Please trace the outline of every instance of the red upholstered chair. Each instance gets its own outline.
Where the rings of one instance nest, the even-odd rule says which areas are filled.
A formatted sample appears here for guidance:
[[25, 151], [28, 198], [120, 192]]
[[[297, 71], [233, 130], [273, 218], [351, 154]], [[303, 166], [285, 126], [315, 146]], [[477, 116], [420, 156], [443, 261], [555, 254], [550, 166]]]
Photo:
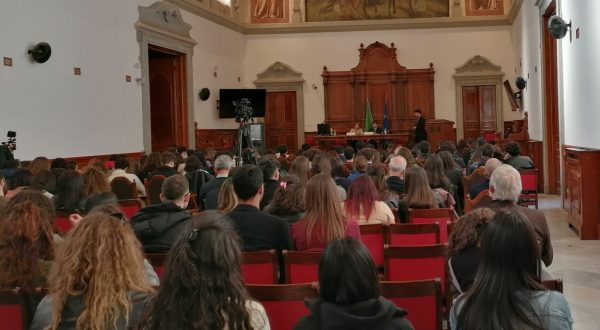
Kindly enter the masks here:
[[138, 199], [126, 199], [122, 200], [119, 200], [119, 204], [121, 209], [123, 213], [127, 219], [131, 219], [140, 209], [144, 207], [144, 203], [142, 200]]
[[442, 305], [443, 297], [441, 291], [441, 279], [437, 278], [433, 280], [418, 281], [396, 282], [381, 281], [381, 295], [392, 302], [397, 306], [404, 309], [408, 312], [407, 318], [415, 329], [431, 329], [442, 330]]
[[562, 293], [563, 293], [563, 280], [559, 278], [555, 279], [544, 281], [542, 283], [548, 290], [555, 291]]
[[154, 270], [161, 281], [166, 270], [166, 263], [168, 254], [166, 253], [147, 253], [146, 252], [145, 257], [152, 266]]
[[496, 132], [494, 131], [484, 131], [482, 134], [483, 137], [488, 143], [496, 140], [497, 136]]
[[119, 200], [126, 199], [137, 199], [138, 197], [137, 188], [135, 183], [124, 177], [115, 177], [110, 183], [111, 188], [112, 192], [116, 195]]
[[377, 266], [383, 265], [384, 261], [384, 256], [385, 232], [385, 228], [383, 224], [367, 224], [359, 226], [361, 235], [360, 239], [370, 251], [374, 261]]
[[387, 244], [397, 246], [408, 246], [431, 245], [440, 243], [440, 229], [438, 223], [425, 223], [423, 224], [393, 224], [389, 226], [388, 231]]
[[538, 173], [537, 169], [519, 170], [521, 176], [522, 188], [522, 192], [519, 198], [519, 205], [526, 207], [533, 205], [538, 209]]
[[463, 176], [463, 183], [464, 199], [466, 200], [471, 187], [478, 184], [485, 182], [486, 178], [485, 173], [485, 167], [481, 166], [471, 173], [471, 175], [467, 176]]
[[311, 252], [289, 251], [283, 251], [283, 256], [285, 267], [285, 282], [290, 284], [318, 282], [318, 267], [322, 252]]
[[390, 281], [407, 281], [428, 280], [440, 278], [442, 282], [442, 293], [445, 294], [447, 285], [447, 268], [446, 245], [442, 244], [431, 245], [408, 247], [390, 246], [386, 246], [385, 251], [385, 280]]
[[161, 175], [156, 175], [147, 180], [145, 184], [147, 201], [148, 205], [159, 204], [161, 203], [160, 196], [162, 185], [166, 177]]
[[441, 209], [410, 209], [409, 218], [408, 223], [414, 224], [433, 223], [438, 223], [440, 230], [440, 243], [446, 243], [448, 238], [447, 229], [447, 223], [452, 221], [454, 218], [454, 210], [451, 208], [443, 208]]
[[17, 288], [15, 289], [4, 289], [0, 290], [0, 329], [5, 330], [13, 330], [28, 329], [33, 316], [33, 314], [29, 300], [24, 290]]
[[464, 206], [465, 213], [467, 213], [471, 211], [481, 203], [485, 205], [489, 204], [492, 200], [490, 196], [489, 195], [489, 190], [487, 189], [482, 191], [473, 199], [471, 199], [471, 195], [467, 194], [467, 198], [465, 201], [465, 208]]
[[295, 284], [291, 285], [245, 285], [251, 297], [261, 303], [265, 309], [269, 319], [270, 327], [273, 330], [287, 330], [292, 329], [301, 318], [310, 314], [304, 303], [304, 298], [314, 298], [318, 296], [317, 291], [309, 284]]
[[268, 250], [266, 251], [243, 252], [242, 259], [242, 271], [244, 278], [246, 284], [278, 284], [278, 258], [275, 250]]
[[105, 169], [114, 170], [115, 168], [115, 161], [106, 161], [105, 160], [104, 165], [107, 168]]
[[[73, 227], [73, 224], [69, 221], [69, 217], [71, 214], [70, 212], [58, 211], [57, 210], [56, 215], [56, 216], [54, 221], [55, 227], [60, 233], [65, 234]], [[77, 212], [72, 212], [75, 213]]]

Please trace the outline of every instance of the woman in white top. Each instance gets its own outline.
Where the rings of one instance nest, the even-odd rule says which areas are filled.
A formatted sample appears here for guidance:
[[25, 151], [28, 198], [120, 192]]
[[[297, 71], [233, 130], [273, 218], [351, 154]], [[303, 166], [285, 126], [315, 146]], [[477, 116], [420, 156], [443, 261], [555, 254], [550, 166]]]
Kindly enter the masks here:
[[270, 330], [267, 314], [261, 304], [251, 300], [244, 285], [241, 269], [241, 251], [239, 239], [228, 217], [217, 211], [206, 211], [191, 219], [191, 230], [184, 234], [177, 244], [170, 250], [165, 275], [159, 290], [145, 310], [139, 329], [243, 329]]
[[370, 176], [363, 175], [356, 178], [351, 184], [347, 194], [346, 200], [343, 204], [343, 214], [350, 220], [354, 220], [361, 224], [380, 224], [378, 223], [388, 224], [395, 223], [395, 218], [390, 208], [385, 202], [379, 201], [378, 192]]
[[468, 291], [457, 299], [450, 312], [450, 328], [464, 330], [478, 329], [499, 330], [535, 329], [556, 330], [572, 329], [573, 321], [568, 303], [562, 294], [546, 290], [540, 282], [540, 255], [539, 248], [531, 223], [518, 211], [505, 210], [498, 212], [487, 226], [482, 238], [481, 259], [474, 282]]

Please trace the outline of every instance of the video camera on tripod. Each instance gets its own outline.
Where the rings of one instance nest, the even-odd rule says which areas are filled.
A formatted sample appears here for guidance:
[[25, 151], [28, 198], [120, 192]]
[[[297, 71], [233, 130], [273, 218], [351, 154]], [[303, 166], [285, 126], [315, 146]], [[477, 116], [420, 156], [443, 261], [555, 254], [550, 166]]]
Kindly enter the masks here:
[[16, 132], [14, 131], [8, 131], [7, 136], [7, 142], [3, 142], [0, 146], [0, 161], [5, 161], [14, 159], [13, 151], [16, 150]]
[[236, 114], [235, 121], [238, 123], [243, 124], [249, 122], [254, 122], [253, 115], [253, 109], [251, 106], [251, 101], [247, 98], [243, 98], [237, 101], [232, 101], [235, 108], [235, 116]]

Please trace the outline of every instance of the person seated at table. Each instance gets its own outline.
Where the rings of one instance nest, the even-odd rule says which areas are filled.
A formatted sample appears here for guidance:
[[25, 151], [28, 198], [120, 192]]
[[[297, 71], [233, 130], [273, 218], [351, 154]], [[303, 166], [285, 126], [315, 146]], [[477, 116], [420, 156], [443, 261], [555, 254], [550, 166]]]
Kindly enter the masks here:
[[350, 129], [349, 134], [360, 135], [362, 135], [364, 132], [362, 128], [361, 129], [359, 123], [355, 123], [354, 127]]
[[378, 126], [377, 122], [373, 122], [372, 125], [372, 132], [376, 134], [383, 134], [384, 132], [383, 128], [379, 127]]

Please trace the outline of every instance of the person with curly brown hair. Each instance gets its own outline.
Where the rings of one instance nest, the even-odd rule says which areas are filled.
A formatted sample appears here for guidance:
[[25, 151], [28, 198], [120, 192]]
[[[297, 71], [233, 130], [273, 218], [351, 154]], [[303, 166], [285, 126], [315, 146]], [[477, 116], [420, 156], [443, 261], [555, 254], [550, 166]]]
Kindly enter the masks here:
[[264, 210], [265, 212], [278, 217], [286, 221], [290, 226], [303, 217], [305, 212], [305, 186], [302, 185], [299, 179], [296, 175], [289, 174], [282, 178], [278, 188], [277, 188], [271, 201]]
[[487, 225], [495, 215], [494, 211], [488, 208], [479, 208], [463, 216], [457, 221], [454, 229], [448, 240], [448, 252], [450, 257], [448, 263], [453, 285], [460, 292], [464, 292], [469, 289], [473, 282], [480, 262], [481, 254], [480, 246], [482, 237]]

